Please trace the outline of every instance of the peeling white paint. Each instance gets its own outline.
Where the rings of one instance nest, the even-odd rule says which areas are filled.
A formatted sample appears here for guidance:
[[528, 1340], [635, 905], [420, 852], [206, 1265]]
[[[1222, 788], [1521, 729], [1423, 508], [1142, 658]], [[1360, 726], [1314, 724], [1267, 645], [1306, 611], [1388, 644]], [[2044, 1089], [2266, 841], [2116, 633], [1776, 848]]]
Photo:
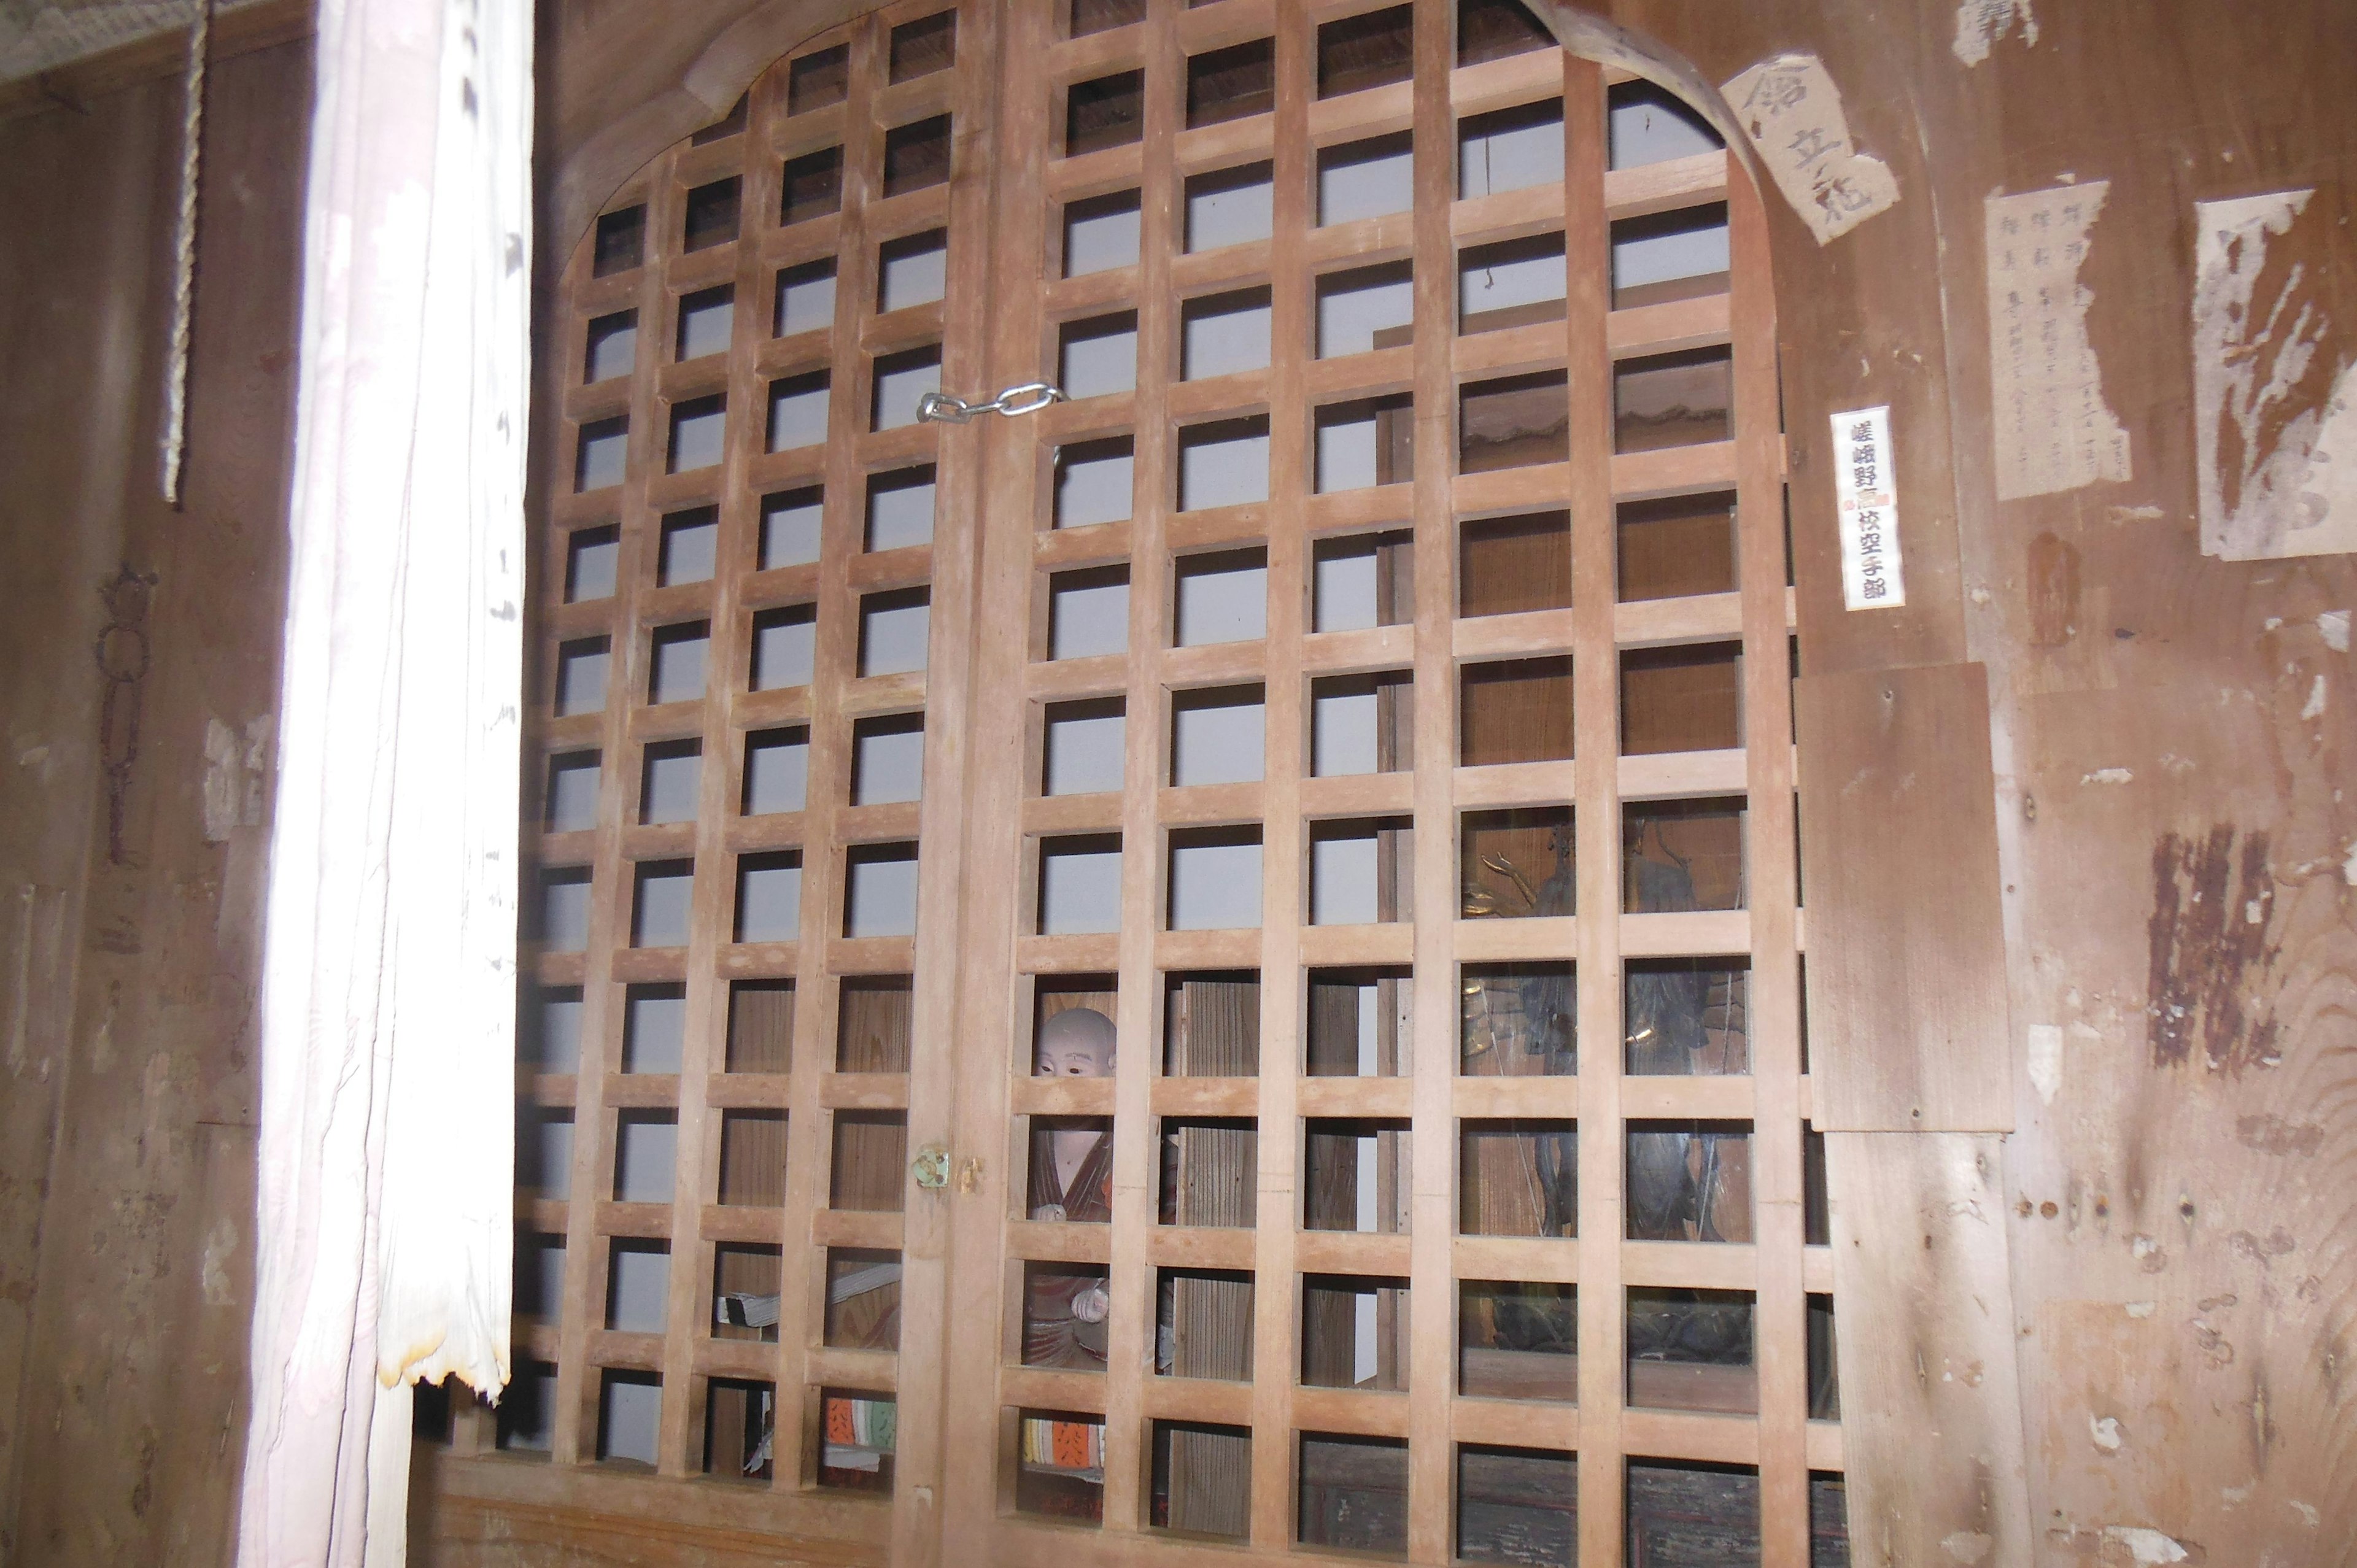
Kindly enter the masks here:
[[2177, 1541], [2158, 1530], [2144, 1527], [2105, 1526], [2103, 1530], [2104, 1540], [2126, 1546], [2137, 1565], [2167, 1564], [2187, 1561], [2188, 1553]]
[[2156, 1310], [2157, 1303], [2149, 1300], [2124, 1303], [2124, 1311], [2131, 1319], [2144, 1319], [2151, 1317]]
[[2055, 1025], [2030, 1025], [2028, 1029], [2027, 1071], [2032, 1085], [2043, 1104], [2051, 1105], [2061, 1086], [2062, 1058], [2062, 1030]]
[[227, 1266], [239, 1243], [239, 1232], [234, 1223], [225, 1217], [217, 1219], [207, 1234], [200, 1259], [201, 1288], [207, 1305], [230, 1306], [236, 1305], [236, 1292]]
[[2240, 1487], [2221, 1488], [2221, 1496], [2229, 1504], [2238, 1504], [2247, 1499], [2255, 1488], [2255, 1483], [2249, 1483]]
[[1720, 90], [1741, 129], [1792, 207], [1822, 246], [1897, 203], [1900, 195], [1893, 172], [1881, 160], [1856, 150], [1836, 87], [1820, 59], [1811, 52], [1787, 52], [1760, 62], [1727, 82]]
[[1955, 13], [1955, 35], [1952, 46], [1953, 52], [1967, 68], [1986, 60], [1994, 46], [2018, 27], [2025, 47], [2035, 47], [2040, 28], [2032, 12], [2031, 0], [1962, 0]]
[[2341, 866], [2345, 884], [2357, 888], [2357, 842], [2353, 840]]
[[[2202, 553], [2229, 561], [2299, 556], [2357, 551], [2357, 365], [2345, 359], [2332, 369], [2319, 402], [2318, 391], [2324, 380], [2309, 372], [2332, 325], [2325, 313], [2321, 277], [2311, 278], [2306, 262], [2268, 269], [2270, 242], [2290, 234], [2311, 205], [2312, 188], [2196, 204], [2196, 271], [2192, 326], [2197, 472]], [[2276, 279], [2269, 297], [2256, 296], [2263, 278]]]
[[2308, 1528], [2316, 1529], [2320, 1526], [2320, 1512], [2314, 1505], [2297, 1499], [2288, 1499], [2289, 1506], [2298, 1512]]
[[2133, 1256], [2139, 1261], [2146, 1259], [2158, 1251], [2158, 1243], [2147, 1235], [2138, 1234], [2132, 1238], [2131, 1248]]
[[2131, 781], [2134, 776], [2132, 770], [2123, 768], [2110, 767], [2096, 769], [2083, 775], [2081, 781], [2082, 785], [2124, 785]]
[[2346, 653], [2350, 650], [2351, 612], [2348, 608], [2323, 612], [2317, 617], [2315, 623], [2319, 635], [2329, 648], [2335, 651]]
[[1994, 1538], [1987, 1534], [1976, 1531], [1955, 1531], [1943, 1539], [1941, 1544], [1943, 1550], [1958, 1562], [1967, 1564], [1976, 1564], [1988, 1555], [1995, 1544]]
[[2300, 716], [2303, 721], [2312, 721], [2321, 716], [2325, 711], [2327, 699], [2327, 679], [2319, 672], [2314, 678], [2309, 696], [2303, 706]]
[[237, 733], [218, 718], [208, 718], [204, 745], [206, 769], [200, 793], [204, 835], [207, 843], [223, 843], [237, 824], [242, 790], [241, 748]]
[[2180, 777], [2193, 769], [2195, 765], [2191, 760], [2173, 753], [2163, 753], [2158, 761], [2165, 770]]
[[206, 769], [200, 793], [205, 839], [210, 843], [223, 843], [237, 826], [261, 826], [274, 717], [264, 714], [247, 722], [242, 734], [218, 718], [208, 717], [204, 745]]
[[2120, 1424], [2116, 1417], [2095, 1418], [2091, 1414], [2089, 1420], [2091, 1440], [2098, 1448], [2107, 1452], [2116, 1452], [2121, 1448], [2123, 1441]]
[[2135, 506], [2114, 506], [2109, 512], [2113, 520], [2120, 521], [2159, 521], [2167, 515], [2163, 509], [2158, 506], [2147, 504]]
[[2093, 229], [2107, 198], [2108, 181], [2094, 181], [2008, 195], [1990, 194], [1985, 202], [1985, 238], [1997, 496], [2016, 499], [2129, 479], [2133, 472], [2129, 435], [2104, 398], [2101, 371], [2085, 322], [2095, 295], [2079, 282]]

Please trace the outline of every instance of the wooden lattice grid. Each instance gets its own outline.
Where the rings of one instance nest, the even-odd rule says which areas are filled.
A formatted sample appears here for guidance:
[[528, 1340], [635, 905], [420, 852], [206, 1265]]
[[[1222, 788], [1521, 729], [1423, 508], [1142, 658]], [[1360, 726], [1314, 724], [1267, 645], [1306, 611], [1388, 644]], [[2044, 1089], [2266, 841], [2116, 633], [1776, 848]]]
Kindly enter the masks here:
[[[814, 1507], [825, 1394], [901, 1395], [900, 1473], [939, 1474], [948, 1529], [994, 1528], [1017, 1559], [1074, 1539], [1017, 1511], [1023, 1413], [1103, 1416], [1102, 1539], [1149, 1549], [1157, 1423], [1223, 1477], [1242, 1472], [1207, 1434], [1250, 1432], [1248, 1537], [1268, 1548], [1305, 1541], [1303, 1436], [1405, 1440], [1406, 1553], [1445, 1562], [1473, 1491], [1465, 1454], [1574, 1453], [1582, 1559], [1619, 1560], [1629, 1457], [1756, 1467], [1763, 1562], [1810, 1561], [1810, 1474], [1841, 1469], [1838, 1424], [1810, 1421], [1807, 1297], [1831, 1292], [1824, 1249], [1805, 1249], [1791, 746], [1787, 682], [1790, 632], [1771, 308], [1758, 198], [1720, 153], [1608, 170], [1605, 70], [1544, 47], [1457, 65], [1458, 19], [1444, 0], [1415, 0], [1406, 79], [1351, 89], [1351, 60], [1319, 77], [1320, 28], [1381, 33], [1393, 5], [1340, 3], [1027, 0], [959, 7], [951, 56], [934, 6], [900, 5], [810, 41], [756, 81], [737, 117], [661, 156], [608, 209], [641, 209], [642, 263], [627, 263], [628, 222], [601, 223], [565, 268], [539, 557], [540, 714], [556, 713], [565, 650], [602, 636], [611, 649], [603, 703], [537, 725], [546, 757], [600, 757], [595, 827], [544, 833], [538, 864], [591, 872], [582, 948], [531, 959], [549, 995], [578, 988], [584, 1071], [521, 1076], [527, 1105], [570, 1114], [577, 1130], [565, 1196], [519, 1191], [519, 1227], [565, 1240], [561, 1311], [518, 1325], [519, 1357], [556, 1369], [549, 1450], [558, 1466], [597, 1460], [604, 1375], [662, 1378], [656, 1471], [684, 1477], [726, 1451], [713, 1402], [779, 1391], [769, 1518], [882, 1541], [885, 1523]], [[1624, 1292], [1659, 1288], [1753, 1293], [1757, 1416], [1630, 1407]], [[1628, 1123], [1747, 1123], [1751, 1241], [1620, 1241]], [[969, 394], [1057, 373], [1063, 325], [1128, 314], [1135, 324], [1136, 387], [980, 426], [870, 429], [875, 370], [939, 347], [941, 385]], [[1624, 1076], [1623, 961], [1720, 955], [1743, 961], [1749, 1074]], [[1577, 1402], [1512, 1402], [1458, 1394], [1458, 1289], [1466, 1281], [1577, 1286]], [[1740, 800], [1742, 908], [1624, 914], [1622, 802]], [[1465, 1123], [1577, 1127], [1577, 1236], [1460, 1233]], [[1465, 974], [1568, 961], [1582, 1050], [1577, 1075], [1469, 1076], [1457, 1050]], [[1622, 653], [1737, 643], [1745, 746], [1623, 755]], [[1615, 504], [1723, 490], [1736, 494], [1739, 591], [1621, 601]], [[1457, 919], [1474, 817], [1569, 807], [1577, 916]], [[1301, 1292], [1308, 1276], [1405, 1283], [1405, 1393], [1303, 1385]], [[1732, 345], [1732, 439], [1615, 452], [1612, 367], [1618, 360]], [[1572, 757], [1460, 767], [1460, 683], [1469, 667], [1570, 658]], [[1305, 1075], [1308, 974], [1346, 969], [1415, 976], [1405, 1076]], [[1722, 201], [1730, 218], [1728, 291], [1615, 310], [1606, 259], [1612, 221]], [[1568, 511], [1570, 606], [1459, 619], [1460, 522]], [[1305, 1229], [1305, 1140], [1310, 1123], [1394, 1126], [1406, 1156], [1403, 1230]], [[1156, 1375], [1157, 1283], [1167, 1270], [1254, 1281], [1250, 1382]], [[1252, 1229], [1157, 1224], [1163, 1122], [1258, 1127]], [[1316, 778], [1307, 762], [1310, 681], [1401, 672], [1414, 699], [1394, 771]], [[1258, 976], [1258, 1074], [1189, 1078], [1163, 1070], [1168, 977], [1247, 972]], [[1168, 929], [1168, 836], [1232, 827], [1259, 831], [1263, 925], [1248, 931]], [[1563, 318], [1458, 335], [1459, 252], [1560, 231], [1568, 260]], [[1024, 1262], [1103, 1267], [1112, 1298], [1107, 1372], [1021, 1367]], [[1092, 1118], [1114, 1130], [1114, 1223], [1094, 1228], [1023, 1217], [1031, 1117]], [[1568, 459], [1458, 472], [1463, 390], [1558, 374], [1568, 398]], [[1170, 786], [1171, 693], [1257, 685], [1267, 725], [1260, 780]], [[1563, 183], [1457, 200], [1458, 122], [1561, 98]], [[1405, 851], [1383, 924], [1309, 924], [1305, 874], [1318, 823], [1376, 823]], [[1237, 547], [1262, 553], [1267, 635], [1200, 648], [1171, 645], [1178, 564]], [[1035, 991], [1104, 982], [1123, 1047], [1111, 1080], [1033, 1079]], [[1396, 540], [1397, 620], [1358, 631], [1309, 629], [1315, 548], [1361, 534]], [[1042, 843], [1119, 835], [1119, 930], [1036, 936]], [[1127, 714], [1121, 791], [1045, 795], [1039, 749], [1049, 704], [1112, 698]], [[1406, 342], [1317, 358], [1317, 280], [1403, 263], [1415, 281]], [[1266, 421], [1269, 501], [1178, 510], [1180, 433], [1235, 417]], [[1408, 210], [1319, 227], [1314, 196], [1320, 150], [1404, 133], [1414, 147]], [[1265, 289], [1273, 349], [1265, 369], [1188, 381], [1179, 363], [1180, 302]], [[1313, 409], [1404, 396], [1383, 484], [1316, 493]], [[870, 845], [920, 845], [924, 915], [912, 937], [844, 935], [846, 866]], [[1079, 529], [1052, 526], [1056, 449], [1121, 435], [1135, 444], [1132, 517]], [[1049, 580], [1116, 565], [1129, 576], [1125, 652], [1049, 659]], [[1274, 198], [1267, 240], [1189, 252], [1183, 227], [1187, 180], [1265, 161]], [[922, 802], [849, 805], [854, 728], [862, 718], [925, 713]], [[825, 1286], [845, 1261], [906, 1254], [897, 1352], [836, 1344]], [[906, 975], [907, 1072], [838, 1070], [842, 982]], [[1129, 189], [1140, 199], [1138, 263], [1067, 278], [1057, 264], [1065, 206]], [[952, 1193], [845, 1198], [845, 1139], [952, 1154]], [[862, 603], [925, 589], [931, 653], [921, 672], [859, 676]], [[604, 1327], [613, 1238], [670, 1244], [662, 1331]], [[739, 865], [791, 850], [801, 857], [797, 940], [737, 940]], [[936, 488], [931, 544], [865, 549], [868, 482], [929, 463]], [[762, 816], [743, 812], [748, 735], [806, 731], [807, 805]], [[620, 1071], [630, 986], [677, 985], [684, 1004], [677, 1074]], [[677, 1114], [671, 1200], [614, 1197], [619, 1119]], [[945, 301], [878, 312], [881, 250], [944, 229]], [[715, 1280], [779, 1248], [776, 1340], [714, 1326]], [[639, 866], [695, 865], [684, 945], [633, 945]], [[746, 1004], [792, 1025], [786, 1070], [730, 1071], [733, 983], [791, 981]], [[757, 691], [749, 671], [763, 616], [816, 607], [810, 681]], [[823, 487], [817, 560], [760, 570], [763, 498]], [[701, 747], [692, 820], [640, 822], [647, 747]], [[825, 442], [766, 451], [770, 388], [825, 372]], [[649, 702], [660, 634], [701, 623], [708, 639], [702, 701]], [[662, 585], [663, 523], [705, 507], [718, 530], [709, 582]], [[834, 264], [832, 327], [773, 338], [780, 278]], [[735, 289], [727, 350], [679, 363], [681, 303]], [[613, 528], [619, 550], [612, 596], [567, 604], [572, 541]], [[667, 473], [676, 415], [726, 405], [719, 462]], [[629, 375], [589, 380], [596, 324], [637, 312]], [[619, 484], [577, 489], [585, 442], [622, 420], [629, 433]], [[722, 1171], [766, 1159], [782, 1113], [782, 1183], [732, 1202]], [[950, 180], [883, 194], [930, 171], [920, 143], [943, 113], [956, 125]], [[1075, 114], [1107, 145], [1060, 156]], [[1189, 112], [1242, 80], [1241, 112]]]

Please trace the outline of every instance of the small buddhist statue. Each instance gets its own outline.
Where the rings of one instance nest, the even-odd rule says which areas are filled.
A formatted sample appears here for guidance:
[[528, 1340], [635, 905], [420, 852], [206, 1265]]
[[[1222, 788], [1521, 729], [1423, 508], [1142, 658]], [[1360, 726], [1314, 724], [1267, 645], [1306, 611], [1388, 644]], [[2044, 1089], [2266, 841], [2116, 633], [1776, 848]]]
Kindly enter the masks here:
[[[1112, 1138], [1109, 1131], [1035, 1127], [1031, 1139], [1028, 1211], [1033, 1220], [1107, 1223], [1111, 1218]], [[1108, 1296], [1103, 1281], [1092, 1276], [1035, 1274], [1026, 1294], [1024, 1363], [1101, 1370], [1105, 1366]], [[1036, 1042], [1035, 1071], [1038, 1076], [1108, 1078], [1114, 1070], [1115, 1026], [1104, 1014], [1087, 1007], [1069, 1007], [1041, 1024]]]

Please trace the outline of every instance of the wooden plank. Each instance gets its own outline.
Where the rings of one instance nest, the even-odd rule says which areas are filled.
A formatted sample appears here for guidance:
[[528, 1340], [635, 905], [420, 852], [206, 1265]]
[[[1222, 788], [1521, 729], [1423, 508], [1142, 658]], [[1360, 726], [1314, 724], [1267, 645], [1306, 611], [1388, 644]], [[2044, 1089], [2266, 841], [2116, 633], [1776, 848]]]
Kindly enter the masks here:
[[1801, 780], [1802, 839], [1811, 908], [1810, 1032], [1816, 1125], [1826, 1131], [2008, 1132], [2015, 1124], [1986, 677], [1978, 664], [1805, 677], [1796, 684], [1799, 745], [1812, 761]]
[[1610, 385], [1609, 228], [1605, 87], [1596, 64], [1566, 57], [1565, 69], [1566, 320], [1570, 332], [1573, 607], [1578, 635], [1574, 667], [1575, 758], [1580, 779], [1575, 820], [1577, 889], [1577, 1004], [1579, 1039], [1606, 1045], [1583, 1050], [1580, 1069], [1578, 1230], [1603, 1244], [1583, 1249], [1577, 1321], [1581, 1457], [1577, 1484], [1578, 1559], [1588, 1563], [1616, 1563], [1622, 1552], [1625, 1316], [1620, 1239], [1624, 1233], [1624, 1116], [1621, 1103], [1622, 973], [1620, 960], [1620, 815], [1617, 789], [1619, 691], [1613, 607], [1618, 594], [1610, 564], [1616, 559]]
[[[1264, 929], [1254, 960], [1260, 972], [1261, 1095], [1258, 1112], [1254, 1365], [1250, 1541], [1265, 1552], [1293, 1539], [1290, 1475], [1297, 1395], [1291, 1377], [1267, 1374], [1298, 1365], [1299, 1313], [1292, 1305], [1300, 1175], [1296, 1100], [1302, 1014], [1298, 916], [1306, 907], [1302, 884], [1307, 856], [1299, 805], [1307, 729], [1302, 682], [1289, 680], [1268, 683], [1262, 862]], [[1286, 6], [1275, 16], [1272, 275], [1281, 281], [1273, 299], [1270, 390], [1275, 409], [1301, 407], [1310, 332], [1307, 291], [1292, 281], [1303, 274], [1305, 238], [1314, 224], [1312, 152], [1307, 127], [1314, 90], [1314, 29], [1300, 10]], [[1307, 541], [1296, 512], [1286, 526], [1270, 517], [1266, 670], [1286, 671], [1297, 666], [1305, 628]], [[1305, 421], [1277, 418], [1269, 434], [1269, 494], [1274, 499], [1306, 495], [1313, 489]]]
[[1880, 1331], [1841, 1333], [1837, 1351], [1845, 1436], [1875, 1462], [1851, 1469], [1847, 1480], [1852, 1537], [1871, 1542], [1893, 1563], [1934, 1563], [1968, 1553], [1989, 1563], [2028, 1562], [2033, 1553], [2016, 1360], [2002, 1144], [1994, 1136], [1964, 1133], [1827, 1132], [1825, 1138], [1836, 1297], [1844, 1323], [1872, 1325]]

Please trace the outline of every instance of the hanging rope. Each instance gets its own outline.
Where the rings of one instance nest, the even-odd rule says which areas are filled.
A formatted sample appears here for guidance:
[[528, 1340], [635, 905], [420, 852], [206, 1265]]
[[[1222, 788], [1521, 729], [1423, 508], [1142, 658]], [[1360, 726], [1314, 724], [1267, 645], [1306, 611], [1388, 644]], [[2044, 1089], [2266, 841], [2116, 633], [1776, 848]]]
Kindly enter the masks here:
[[164, 499], [176, 509], [180, 506], [193, 300], [203, 104], [209, 38], [214, 0], [195, 0], [196, 18], [190, 29], [184, 87], [181, 163], [175, 256], [175, 291], [165, 393], [165, 425], [161, 439], [161, 487]]

